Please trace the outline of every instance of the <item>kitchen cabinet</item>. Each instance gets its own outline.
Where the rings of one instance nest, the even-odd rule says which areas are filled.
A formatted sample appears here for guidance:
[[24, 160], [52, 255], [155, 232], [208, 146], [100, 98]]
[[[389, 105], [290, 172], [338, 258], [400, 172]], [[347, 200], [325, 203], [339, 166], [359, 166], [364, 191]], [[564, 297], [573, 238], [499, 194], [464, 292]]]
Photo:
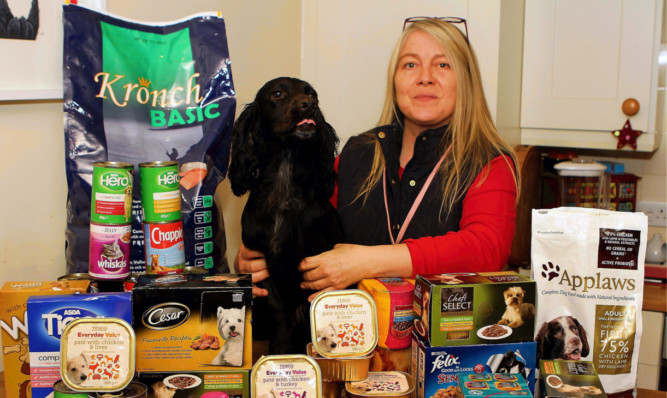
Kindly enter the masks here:
[[[622, 128], [628, 117], [621, 110], [623, 102], [630, 97], [639, 101], [640, 111], [630, 118], [632, 129], [644, 132], [637, 139], [637, 151], [653, 151], [658, 147], [664, 126], [664, 79], [659, 83], [659, 67], [658, 59], [664, 22], [664, 0], [586, 0], [538, 0], [525, 2], [523, 59], [521, 105], [521, 144], [532, 145], [604, 149], [616, 149], [617, 139], [610, 132]], [[629, 145], [623, 150], [631, 150]]]

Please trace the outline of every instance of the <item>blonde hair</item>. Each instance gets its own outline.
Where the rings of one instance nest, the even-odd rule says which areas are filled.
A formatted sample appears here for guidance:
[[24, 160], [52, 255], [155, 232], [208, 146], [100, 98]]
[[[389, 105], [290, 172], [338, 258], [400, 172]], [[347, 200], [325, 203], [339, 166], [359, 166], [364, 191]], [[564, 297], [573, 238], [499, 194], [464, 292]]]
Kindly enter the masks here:
[[[480, 171], [495, 157], [501, 154], [507, 154], [516, 165], [516, 158], [510, 146], [500, 137], [494, 124], [486, 102], [476, 56], [463, 33], [452, 24], [435, 19], [426, 19], [410, 23], [402, 33], [392, 53], [389, 64], [385, 99], [378, 126], [388, 125], [395, 121], [400, 124], [403, 117], [396, 100], [394, 79], [401, 51], [409, 33], [420, 31], [428, 34], [439, 42], [456, 76], [457, 87], [455, 108], [448, 128], [451, 138], [452, 147], [439, 170], [443, 195], [440, 212], [444, 210], [451, 211], [454, 204], [461, 199]], [[367, 201], [368, 195], [381, 179], [384, 166], [384, 157], [378, 141], [373, 133], [367, 133], [368, 139], [375, 142], [375, 152], [371, 170], [362, 185], [356, 199], [363, 197], [363, 204]], [[510, 162], [506, 160], [514, 175], [517, 192], [519, 188], [518, 178]], [[439, 149], [440, 155], [445, 152], [446, 133]], [[480, 183], [488, 177], [488, 172], [481, 178]]]

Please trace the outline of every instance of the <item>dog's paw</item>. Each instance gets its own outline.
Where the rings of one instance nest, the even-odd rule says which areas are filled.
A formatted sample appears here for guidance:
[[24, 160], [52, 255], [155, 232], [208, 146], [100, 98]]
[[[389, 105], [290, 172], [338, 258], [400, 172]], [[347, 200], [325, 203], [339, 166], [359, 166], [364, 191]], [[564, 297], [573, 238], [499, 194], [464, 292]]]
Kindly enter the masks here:
[[548, 278], [548, 282], [559, 276], [560, 272], [560, 267], [557, 265], [555, 265], [550, 262], [548, 262], [548, 267], [546, 263], [542, 265], [542, 270], [541, 274], [543, 278]]

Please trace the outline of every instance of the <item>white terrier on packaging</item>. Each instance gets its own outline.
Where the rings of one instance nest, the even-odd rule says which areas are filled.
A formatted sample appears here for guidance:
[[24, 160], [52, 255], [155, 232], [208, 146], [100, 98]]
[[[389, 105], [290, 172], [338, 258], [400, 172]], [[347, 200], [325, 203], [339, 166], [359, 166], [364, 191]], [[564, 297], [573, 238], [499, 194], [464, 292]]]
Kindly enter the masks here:
[[242, 366], [243, 362], [244, 331], [245, 321], [245, 306], [241, 308], [224, 309], [218, 306], [217, 315], [219, 333], [221, 337], [225, 342], [217, 356], [212, 361], [212, 365], [238, 366]]

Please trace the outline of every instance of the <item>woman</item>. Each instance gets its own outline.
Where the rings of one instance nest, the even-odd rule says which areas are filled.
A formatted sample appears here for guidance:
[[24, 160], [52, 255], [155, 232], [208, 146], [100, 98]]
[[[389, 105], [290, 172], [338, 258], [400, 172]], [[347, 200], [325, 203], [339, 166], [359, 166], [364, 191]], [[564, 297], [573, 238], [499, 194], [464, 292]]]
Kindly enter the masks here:
[[[486, 105], [477, 60], [466, 36], [454, 24], [465, 24], [465, 20], [457, 18], [416, 18], [407, 19], [389, 64], [387, 91], [379, 127], [350, 139], [339, 156], [337, 172], [338, 186], [335, 201], [345, 229], [346, 242], [322, 254], [304, 259], [300, 266], [304, 279], [301, 288], [319, 291], [343, 289], [365, 278], [390, 277], [410, 277], [416, 274], [500, 270], [508, 258], [514, 233], [518, 181], [514, 170], [515, 160], [511, 149], [498, 135]], [[238, 272], [252, 273], [255, 283], [269, 276], [261, 253], [253, 252], [242, 246], [234, 264]], [[266, 291], [255, 289], [257, 295], [266, 295]]]

